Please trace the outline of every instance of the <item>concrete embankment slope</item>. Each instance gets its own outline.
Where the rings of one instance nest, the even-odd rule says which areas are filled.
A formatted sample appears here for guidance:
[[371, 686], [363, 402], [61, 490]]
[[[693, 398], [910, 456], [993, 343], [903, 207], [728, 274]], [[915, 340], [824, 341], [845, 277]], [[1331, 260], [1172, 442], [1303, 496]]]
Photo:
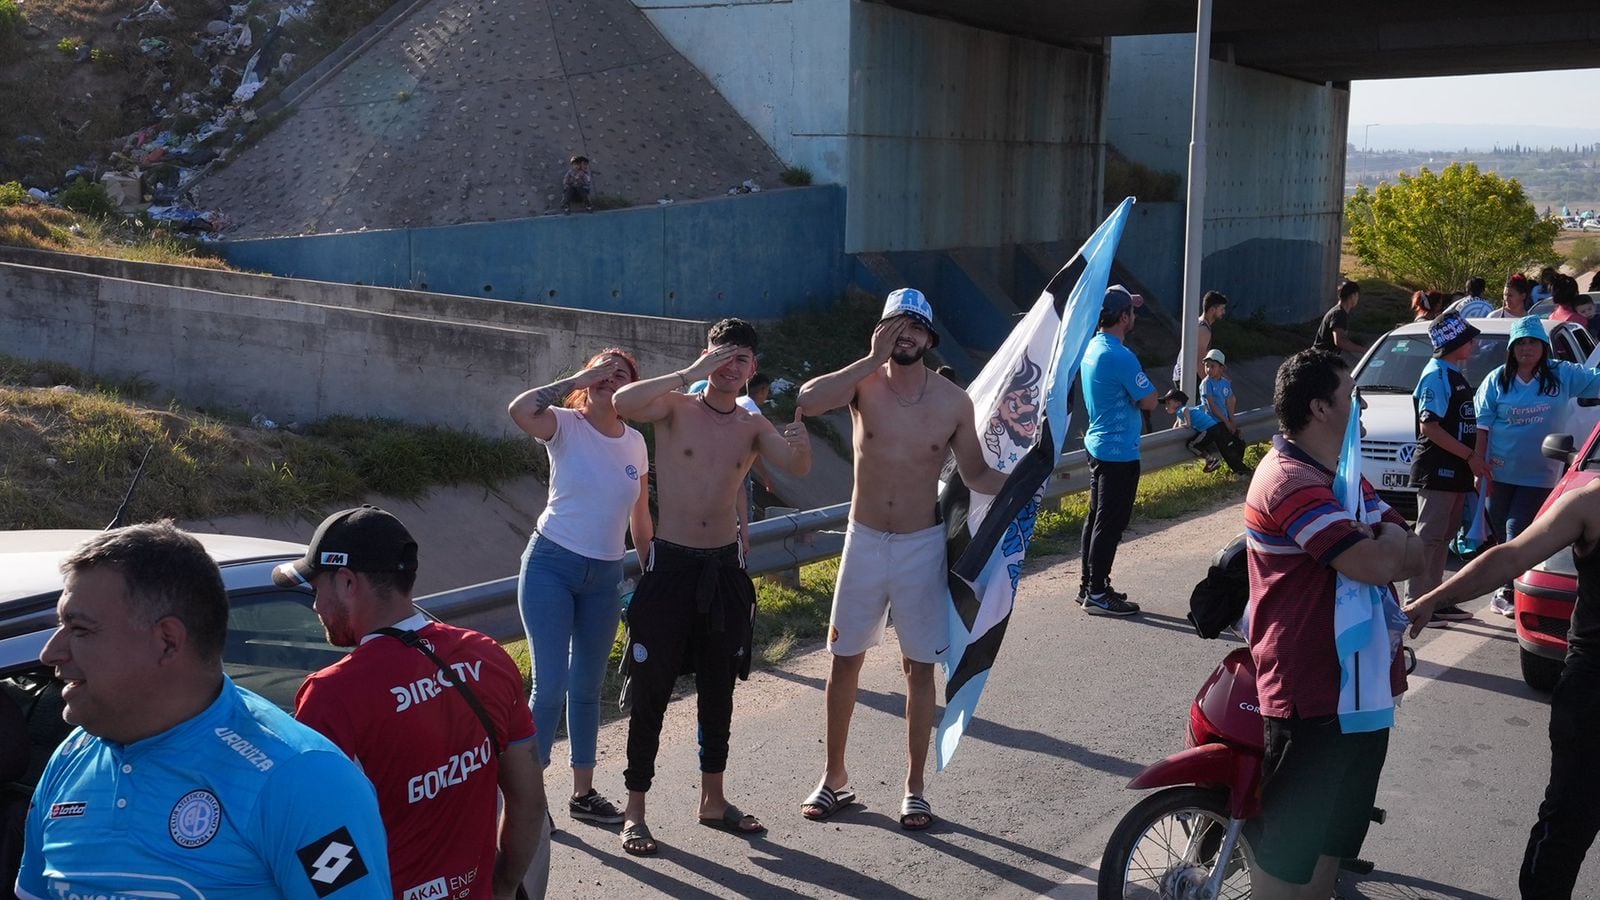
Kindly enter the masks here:
[[776, 156], [699, 71], [672, 48], [629, 0], [423, 0], [345, 64], [302, 97], [276, 129], [200, 185], [200, 202], [223, 210], [236, 225], [229, 236], [246, 237], [488, 221], [541, 214], [560, 206], [560, 183], [569, 155], [592, 157], [596, 191], [640, 203], [720, 195], [748, 178], [770, 187], [782, 166]]

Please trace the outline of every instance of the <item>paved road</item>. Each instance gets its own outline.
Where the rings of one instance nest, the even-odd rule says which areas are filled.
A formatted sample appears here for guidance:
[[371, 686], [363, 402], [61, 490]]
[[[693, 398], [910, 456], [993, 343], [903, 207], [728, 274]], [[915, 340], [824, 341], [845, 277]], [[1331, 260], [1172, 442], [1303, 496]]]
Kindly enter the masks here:
[[[896, 824], [904, 766], [903, 687], [894, 653], [881, 649], [869, 656], [852, 736], [851, 775], [864, 804], [823, 824], [804, 821], [797, 807], [821, 774], [820, 722], [826, 653], [810, 653], [738, 687], [728, 788], [733, 801], [764, 817], [771, 831], [763, 840], [746, 841], [696, 825], [697, 780], [692, 702], [673, 704], [664, 736], [650, 820], [664, 852], [644, 861], [622, 855], [615, 831], [557, 819], [551, 897], [635, 896], [710, 897], [1089, 897], [1107, 836], [1138, 795], [1123, 787], [1144, 765], [1180, 747], [1187, 707], [1197, 687], [1229, 646], [1197, 639], [1182, 618], [1188, 593], [1214, 549], [1241, 528], [1237, 505], [1159, 531], [1137, 529], [1119, 559], [1116, 584], [1146, 606], [1146, 614], [1130, 621], [1088, 617], [1069, 602], [1079, 576], [1075, 559], [1051, 558], [1024, 579], [1009, 638], [973, 727], [947, 773], [931, 775], [927, 797], [942, 820], [929, 834], [904, 834]], [[1388, 824], [1374, 828], [1364, 854], [1379, 864], [1373, 876], [1340, 883], [1341, 898], [1503, 898], [1515, 896], [1515, 872], [1547, 772], [1547, 704], [1519, 680], [1514, 633], [1496, 617], [1427, 632], [1417, 647], [1421, 662], [1391, 747], [1379, 802], [1389, 810]], [[602, 729], [598, 787], [620, 799], [626, 722]], [[1600, 898], [1600, 852], [1584, 870], [1577, 897]], [[553, 793], [565, 790], [564, 773], [551, 769]]]

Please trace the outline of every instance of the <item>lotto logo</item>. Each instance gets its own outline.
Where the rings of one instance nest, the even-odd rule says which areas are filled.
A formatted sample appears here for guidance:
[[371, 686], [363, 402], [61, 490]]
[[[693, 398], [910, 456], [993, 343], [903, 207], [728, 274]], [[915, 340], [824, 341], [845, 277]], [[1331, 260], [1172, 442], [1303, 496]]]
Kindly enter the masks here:
[[347, 828], [340, 828], [297, 850], [297, 856], [301, 862], [306, 875], [318, 897], [324, 897], [366, 875], [368, 871]]

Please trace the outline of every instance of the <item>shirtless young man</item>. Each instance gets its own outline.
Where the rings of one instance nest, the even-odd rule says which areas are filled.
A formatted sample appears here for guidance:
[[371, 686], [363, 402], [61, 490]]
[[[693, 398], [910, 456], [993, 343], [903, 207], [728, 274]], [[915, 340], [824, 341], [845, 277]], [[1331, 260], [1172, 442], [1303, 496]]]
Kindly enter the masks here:
[[936, 512], [938, 478], [948, 452], [953, 449], [960, 475], [972, 491], [998, 494], [1007, 476], [987, 467], [975, 429], [973, 407], [966, 393], [922, 364], [924, 352], [937, 344], [930, 305], [918, 290], [902, 289], [891, 293], [872, 336], [869, 355], [838, 371], [812, 379], [802, 387], [797, 401], [806, 414], [817, 415], [849, 404], [854, 432], [854, 489], [844, 552], [835, 592], [828, 647], [834, 655], [825, 693], [827, 764], [821, 784], [801, 807], [805, 817], [821, 821], [854, 801], [845, 764], [845, 750], [865, 651], [880, 642], [887, 614], [892, 605], [907, 684], [906, 709], [909, 763], [900, 822], [908, 830], [925, 829], [934, 819], [922, 792], [935, 706], [934, 664], [948, 648], [945, 532]]
[[[702, 783], [699, 814], [702, 824], [750, 835], [766, 831], [762, 824], [727, 801], [723, 791], [735, 679], [748, 676], [755, 593], [737, 536], [744, 479], [758, 455], [768, 464], [800, 476], [809, 472], [811, 462], [809, 438], [798, 412], [781, 434], [764, 416], [749, 413], [737, 404], [738, 391], [755, 372], [757, 333], [747, 322], [726, 318], [709, 329], [708, 344], [697, 361], [682, 370], [624, 386], [615, 393], [612, 404], [624, 419], [654, 423], [658, 520], [645, 567], [628, 610], [630, 644], [626, 649], [632, 692], [625, 783], [629, 791], [622, 837], [624, 851], [634, 855], [652, 855], [659, 849], [645, 823], [646, 795], [653, 779], [663, 718], [677, 675], [693, 669], [698, 693]], [[687, 395], [676, 391], [703, 377], [710, 381], [702, 391]]]

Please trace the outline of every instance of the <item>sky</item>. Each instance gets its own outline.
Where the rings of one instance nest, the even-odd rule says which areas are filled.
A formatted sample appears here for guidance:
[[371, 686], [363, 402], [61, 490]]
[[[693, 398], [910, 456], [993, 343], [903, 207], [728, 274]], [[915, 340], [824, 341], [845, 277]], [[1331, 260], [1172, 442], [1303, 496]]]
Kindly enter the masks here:
[[1349, 140], [1361, 149], [1482, 149], [1495, 144], [1567, 145], [1600, 141], [1600, 115], [1596, 115], [1595, 98], [1600, 96], [1600, 68], [1513, 74], [1358, 81], [1351, 85]]

